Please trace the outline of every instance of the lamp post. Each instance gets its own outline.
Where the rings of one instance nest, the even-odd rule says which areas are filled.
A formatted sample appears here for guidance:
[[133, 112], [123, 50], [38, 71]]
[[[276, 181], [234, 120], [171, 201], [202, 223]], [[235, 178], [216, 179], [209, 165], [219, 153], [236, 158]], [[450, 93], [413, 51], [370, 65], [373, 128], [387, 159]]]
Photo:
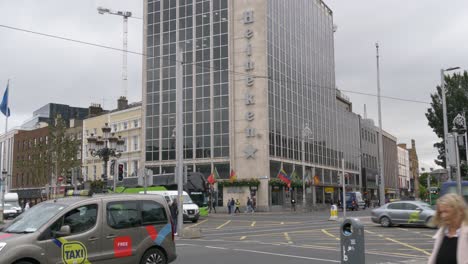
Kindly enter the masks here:
[[[441, 83], [440, 88], [441, 86], [442, 99], [443, 115], [444, 135], [444, 139], [445, 157], [446, 167], [448, 166], [448, 162], [447, 159], [448, 155], [447, 146], [447, 139], [448, 131], [447, 114], [446, 99], [445, 82], [444, 77], [445, 77], [444, 73], [447, 72], [455, 70], [460, 69], [460, 67], [453, 67], [445, 69], [441, 69], [440, 74], [441, 72]], [[448, 169], [448, 174], [450, 180], [451, 178], [451, 171], [452, 170]]]
[[[103, 133], [103, 137], [100, 136], [96, 137], [92, 134], [87, 138], [88, 146], [90, 153], [93, 157], [98, 157], [104, 161], [104, 167], [103, 178], [105, 182], [107, 188], [107, 178], [108, 180], [107, 171], [107, 164], [110, 157], [114, 157], [119, 158], [121, 155], [125, 141], [120, 137], [115, 137], [114, 133], [110, 133], [111, 129], [108, 125], [108, 123], [105, 123], [105, 126], [101, 128]], [[113, 174], [113, 190], [115, 193], [116, 187], [116, 178]]]
[[457, 194], [462, 195], [461, 175], [460, 160], [459, 155], [458, 138], [459, 134], [463, 134], [463, 137], [467, 129], [466, 125], [466, 121], [464, 116], [460, 114], [459, 114], [454, 118], [453, 123], [453, 127], [452, 131], [455, 142], [455, 146], [457, 177]]
[[306, 210], [306, 202], [305, 175], [305, 141], [310, 133], [311, 133], [311, 129], [309, 128], [307, 123], [305, 123], [302, 132], [302, 143], [301, 141], [302, 147], [302, 177], [303, 191], [303, 195], [302, 199], [304, 200], [302, 202], [303, 206], [305, 212]]

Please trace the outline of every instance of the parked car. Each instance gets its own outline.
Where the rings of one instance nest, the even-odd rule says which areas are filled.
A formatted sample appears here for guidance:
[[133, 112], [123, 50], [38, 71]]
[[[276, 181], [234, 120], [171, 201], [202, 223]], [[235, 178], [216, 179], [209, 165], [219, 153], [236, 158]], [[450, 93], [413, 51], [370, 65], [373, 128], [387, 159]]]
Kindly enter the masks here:
[[90, 197], [72, 197], [46, 201], [39, 204], [26, 211], [5, 227], [0, 233], [0, 264], [20, 263], [25, 264], [42, 263], [46, 264], [59, 263], [157, 263], [166, 264], [176, 260], [176, 252], [173, 227], [168, 206], [164, 198], [158, 195], [98, 195]]
[[426, 226], [430, 223], [432, 218], [436, 214], [429, 204], [423, 202], [417, 201], [399, 201], [386, 204], [371, 211], [371, 220], [375, 223], [381, 224], [384, 227], [388, 227], [394, 225], [415, 225]]

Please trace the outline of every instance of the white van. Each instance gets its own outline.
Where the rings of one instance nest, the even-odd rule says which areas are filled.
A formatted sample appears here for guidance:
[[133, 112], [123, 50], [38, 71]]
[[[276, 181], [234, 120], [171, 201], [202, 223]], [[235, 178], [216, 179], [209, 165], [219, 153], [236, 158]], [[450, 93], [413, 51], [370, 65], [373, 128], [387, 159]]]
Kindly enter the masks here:
[[[183, 220], [186, 221], [193, 221], [191, 222], [195, 223], [198, 221], [200, 213], [199, 214], [199, 209], [198, 205], [195, 204], [190, 197], [187, 192], [183, 191]], [[147, 191], [147, 194], [158, 194], [164, 196], [164, 197], [169, 205], [171, 204], [173, 200], [177, 198], [178, 194], [178, 191]], [[140, 191], [140, 194], [144, 193], [144, 191]]]
[[[22, 213], [22, 209], [19, 204], [19, 200], [18, 195], [17, 193], [6, 193], [5, 195], [4, 208], [3, 215], [4, 219], [14, 218], [18, 216], [18, 215]], [[1, 195], [0, 197], [0, 205], [1, 203]]]

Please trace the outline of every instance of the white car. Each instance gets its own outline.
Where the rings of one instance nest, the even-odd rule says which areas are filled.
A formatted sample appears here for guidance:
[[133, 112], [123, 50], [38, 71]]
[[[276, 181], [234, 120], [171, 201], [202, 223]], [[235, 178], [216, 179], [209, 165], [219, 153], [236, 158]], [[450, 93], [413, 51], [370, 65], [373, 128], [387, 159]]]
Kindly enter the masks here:
[[[191, 221], [195, 223], [198, 221], [200, 214], [198, 205], [195, 204], [190, 197], [187, 192], [183, 191], [183, 220], [186, 221]], [[176, 191], [147, 191], [148, 194], [158, 194], [164, 196], [168, 204], [170, 204], [177, 198], [178, 192]], [[140, 190], [140, 194], [145, 192], [141, 191]]]

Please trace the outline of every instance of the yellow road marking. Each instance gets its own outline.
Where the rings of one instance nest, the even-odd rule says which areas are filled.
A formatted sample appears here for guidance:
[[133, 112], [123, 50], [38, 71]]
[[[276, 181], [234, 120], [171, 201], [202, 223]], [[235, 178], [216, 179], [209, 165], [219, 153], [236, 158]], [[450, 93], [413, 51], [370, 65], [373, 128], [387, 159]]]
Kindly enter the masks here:
[[217, 227], [216, 228], [216, 229], [220, 229], [225, 226], [231, 222], [231, 220], [228, 220], [228, 221], [221, 225]]
[[251, 227], [254, 227], [256, 223], [256, 221], [253, 221], [251, 225]]
[[247, 236], [244, 236], [240, 237], [240, 240], [244, 240], [246, 237]]
[[327, 235], [336, 239], [337, 240], [341, 240], [339, 238], [334, 235], [330, 233], [326, 230], [325, 229], [321, 229], [321, 231]]
[[431, 255], [430, 253], [425, 250], [415, 247], [406, 243], [404, 243], [400, 241], [393, 239], [389, 238], [385, 238], [388, 240], [393, 242], [413, 249], [421, 252], [429, 256]]
[[204, 223], [208, 221], [208, 219], [204, 220], [190, 226], [190, 227], [194, 227]]
[[286, 232], [284, 232], [284, 236], [285, 238], [288, 242], [288, 244], [292, 244], [293, 242], [291, 240], [291, 238], [290, 238], [288, 233]]
[[282, 225], [284, 225], [284, 222], [279, 223]]

